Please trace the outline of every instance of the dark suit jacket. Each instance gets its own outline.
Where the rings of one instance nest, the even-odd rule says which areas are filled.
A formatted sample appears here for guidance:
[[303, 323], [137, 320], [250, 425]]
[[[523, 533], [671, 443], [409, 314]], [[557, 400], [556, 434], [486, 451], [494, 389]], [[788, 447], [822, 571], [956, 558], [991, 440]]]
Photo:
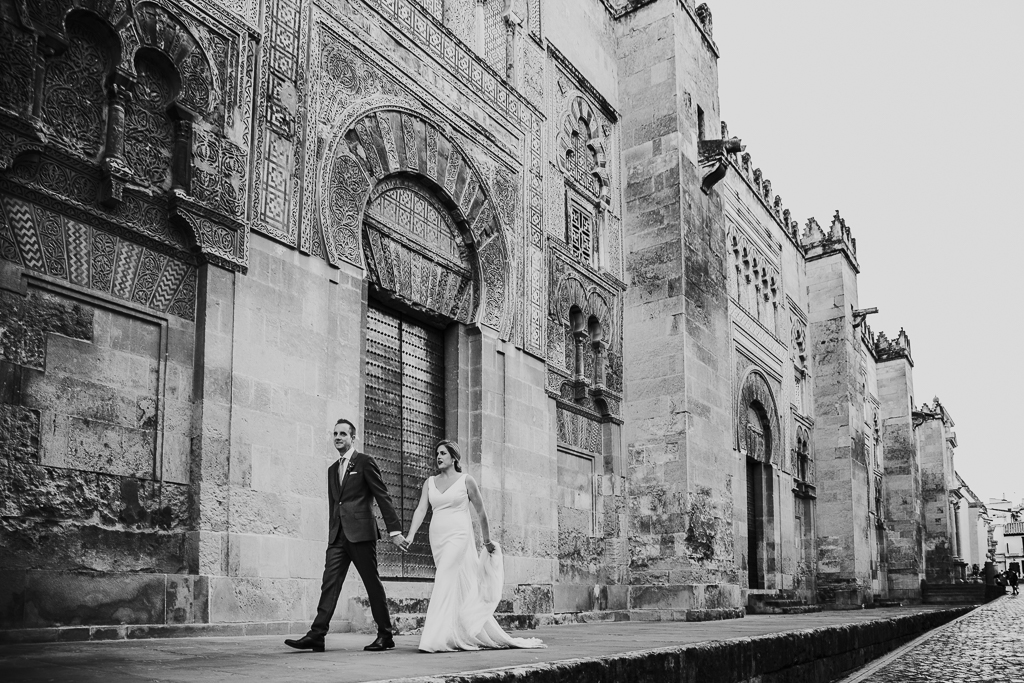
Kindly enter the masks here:
[[355, 451], [350, 459], [343, 487], [339, 482], [338, 472], [341, 459], [332, 464], [328, 471], [328, 488], [330, 511], [329, 544], [340, 542], [339, 532], [351, 542], [376, 541], [380, 535], [372, 512], [372, 503], [375, 499], [383, 517], [388, 532], [401, 532], [401, 521], [395, 510], [378, 466], [371, 456]]

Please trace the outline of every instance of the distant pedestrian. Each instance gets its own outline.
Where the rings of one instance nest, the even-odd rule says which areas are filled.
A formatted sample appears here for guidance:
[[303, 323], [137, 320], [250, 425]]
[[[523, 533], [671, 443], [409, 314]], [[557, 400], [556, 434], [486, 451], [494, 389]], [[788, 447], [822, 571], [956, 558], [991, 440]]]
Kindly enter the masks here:
[[1008, 571], [1008, 577], [1009, 585], [1011, 586], [1013, 595], [1018, 595], [1019, 591], [1018, 586], [1019, 579], [1018, 578], [1017, 572], [1012, 569]]

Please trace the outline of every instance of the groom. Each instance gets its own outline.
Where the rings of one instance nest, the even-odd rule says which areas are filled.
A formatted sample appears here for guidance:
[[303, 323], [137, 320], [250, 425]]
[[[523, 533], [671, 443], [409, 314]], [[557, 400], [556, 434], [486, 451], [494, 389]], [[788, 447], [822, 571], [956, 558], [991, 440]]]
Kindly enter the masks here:
[[363, 650], [380, 651], [395, 648], [384, 588], [378, 574], [376, 547], [379, 534], [372, 510], [372, 501], [376, 500], [393, 544], [405, 551], [407, 545], [401, 533], [401, 522], [395, 511], [379, 468], [373, 458], [354, 449], [356, 427], [349, 420], [339, 419], [334, 428], [334, 444], [341, 458], [328, 469], [328, 486], [330, 517], [329, 537], [321, 593], [316, 616], [308, 633], [298, 640], [286, 639], [285, 644], [293, 648], [324, 652], [326, 635], [350, 564], [354, 564], [365, 586], [377, 630], [377, 639]]

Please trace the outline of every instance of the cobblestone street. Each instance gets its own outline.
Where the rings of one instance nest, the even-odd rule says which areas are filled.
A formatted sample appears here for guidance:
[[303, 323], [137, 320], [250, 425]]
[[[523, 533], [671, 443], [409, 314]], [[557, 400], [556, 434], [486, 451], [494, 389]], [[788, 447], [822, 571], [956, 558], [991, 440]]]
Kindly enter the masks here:
[[916, 643], [879, 660], [846, 679], [841, 683], [1024, 683], [1024, 596], [1008, 595], [979, 608], [949, 625], [927, 634]]

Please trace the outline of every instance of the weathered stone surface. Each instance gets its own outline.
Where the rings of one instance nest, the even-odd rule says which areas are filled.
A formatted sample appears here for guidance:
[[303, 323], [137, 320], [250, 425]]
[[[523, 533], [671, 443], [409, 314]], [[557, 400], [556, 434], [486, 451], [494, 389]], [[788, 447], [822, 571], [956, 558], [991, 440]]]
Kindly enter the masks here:
[[56, 295], [32, 289], [26, 298], [7, 291], [0, 291], [0, 351], [6, 361], [25, 367], [43, 371], [46, 360], [46, 344], [51, 333], [57, 333], [69, 338], [90, 341], [93, 337], [93, 308], [69, 301]]
[[33, 571], [26, 574], [23, 624], [28, 627], [75, 625], [128, 624], [163, 623], [165, 606], [165, 577], [161, 574], [107, 574]]
[[38, 460], [39, 440], [39, 412], [16, 405], [0, 404], [0, 453], [4, 453], [9, 460], [30, 462]]
[[87, 568], [97, 571], [180, 571], [184, 565], [183, 532], [189, 522], [188, 487], [123, 477], [22, 464], [0, 459], [0, 500], [3, 504], [0, 526], [2, 565], [7, 568]]

